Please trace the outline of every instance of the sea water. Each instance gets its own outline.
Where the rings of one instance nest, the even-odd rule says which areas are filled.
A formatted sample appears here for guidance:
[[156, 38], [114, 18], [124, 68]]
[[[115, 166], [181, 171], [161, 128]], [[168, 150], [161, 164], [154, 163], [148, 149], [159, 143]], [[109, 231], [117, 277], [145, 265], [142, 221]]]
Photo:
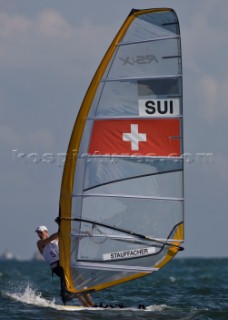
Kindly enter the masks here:
[[[122, 320], [126, 319], [133, 320], [142, 319], [161, 320], [165, 319], [186, 320], [228, 320], [228, 259], [208, 259], [176, 258], [161, 270], [149, 276], [93, 294], [92, 296], [95, 303], [114, 304], [122, 303], [129, 308], [120, 310], [115, 309], [72, 311], [60, 311], [57, 306], [61, 304], [59, 279], [55, 276], [52, 278], [48, 265], [44, 262], [36, 261], [0, 261], [0, 319], [37, 320], [51, 319], [62, 320], [66, 319], [73, 320]], [[147, 307], [146, 311], [136, 309], [140, 303]], [[79, 304], [75, 299], [74, 303]]]

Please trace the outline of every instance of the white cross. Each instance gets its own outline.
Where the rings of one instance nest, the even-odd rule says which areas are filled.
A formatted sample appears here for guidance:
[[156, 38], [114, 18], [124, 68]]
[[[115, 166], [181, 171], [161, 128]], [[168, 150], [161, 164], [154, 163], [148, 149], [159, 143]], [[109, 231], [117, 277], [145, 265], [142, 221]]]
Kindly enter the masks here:
[[123, 136], [123, 141], [130, 141], [131, 143], [131, 150], [139, 150], [139, 142], [141, 141], [145, 141], [147, 140], [146, 135], [147, 134], [141, 133], [141, 135], [138, 131], [138, 125], [136, 124], [131, 124], [131, 133], [123, 133], [122, 138]]

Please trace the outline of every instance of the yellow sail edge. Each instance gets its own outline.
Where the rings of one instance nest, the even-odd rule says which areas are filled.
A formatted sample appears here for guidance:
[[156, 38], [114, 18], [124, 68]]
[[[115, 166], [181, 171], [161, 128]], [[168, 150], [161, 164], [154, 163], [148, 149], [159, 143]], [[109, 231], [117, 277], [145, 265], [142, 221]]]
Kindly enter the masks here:
[[[169, 249], [165, 257], [160, 262], [155, 265], [155, 268], [161, 268], [165, 265], [171, 260], [173, 259], [176, 254], [177, 254], [179, 250], [178, 247], [180, 247], [180, 242], [178, 241], [173, 241], [171, 244]], [[183, 223], [178, 226], [173, 238], [175, 240], [183, 240], [184, 238], [184, 227]]]

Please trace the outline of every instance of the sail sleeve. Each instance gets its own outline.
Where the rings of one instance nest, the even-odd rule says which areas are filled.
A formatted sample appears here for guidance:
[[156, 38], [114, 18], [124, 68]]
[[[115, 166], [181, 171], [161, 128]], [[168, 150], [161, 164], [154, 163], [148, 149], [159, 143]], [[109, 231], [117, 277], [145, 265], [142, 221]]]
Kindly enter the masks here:
[[144, 276], [158, 270], [171, 260], [181, 248], [184, 237], [183, 227], [184, 223], [183, 164], [183, 118], [181, 49], [179, 25], [176, 14], [171, 8], [133, 10], [123, 24], [104, 57], [88, 89], [75, 123], [69, 145], [63, 174], [60, 198], [60, 230], [59, 234], [60, 254], [60, 264], [63, 268], [68, 291], [73, 292], [89, 292], [99, 290]]

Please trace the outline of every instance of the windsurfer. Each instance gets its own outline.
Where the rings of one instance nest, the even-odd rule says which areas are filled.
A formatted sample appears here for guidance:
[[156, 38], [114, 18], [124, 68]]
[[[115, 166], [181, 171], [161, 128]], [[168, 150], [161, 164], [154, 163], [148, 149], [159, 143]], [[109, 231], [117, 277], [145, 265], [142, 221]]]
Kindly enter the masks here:
[[35, 231], [41, 239], [37, 241], [37, 246], [39, 251], [47, 262], [49, 263], [52, 271], [52, 275], [55, 274], [60, 277], [61, 289], [61, 294], [63, 303], [66, 304], [67, 301], [69, 301], [75, 297], [77, 297], [83, 306], [88, 307], [94, 306], [94, 305], [89, 294], [80, 295], [68, 292], [66, 288], [63, 270], [59, 264], [59, 253], [58, 236], [58, 232], [55, 233], [49, 236], [47, 227], [43, 226], [38, 226]]

